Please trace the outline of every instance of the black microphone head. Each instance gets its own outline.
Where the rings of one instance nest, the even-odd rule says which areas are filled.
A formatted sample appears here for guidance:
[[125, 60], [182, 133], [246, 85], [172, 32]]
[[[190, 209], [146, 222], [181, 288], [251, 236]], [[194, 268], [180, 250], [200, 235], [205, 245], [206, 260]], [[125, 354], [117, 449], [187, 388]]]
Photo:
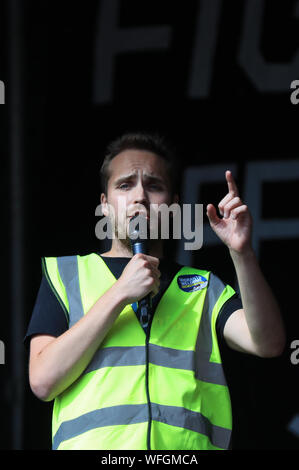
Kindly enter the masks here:
[[142, 214], [137, 214], [131, 218], [129, 222], [129, 229], [128, 233], [130, 240], [132, 249], [134, 254], [138, 252], [146, 253], [147, 240], [148, 230], [148, 221], [146, 217]]

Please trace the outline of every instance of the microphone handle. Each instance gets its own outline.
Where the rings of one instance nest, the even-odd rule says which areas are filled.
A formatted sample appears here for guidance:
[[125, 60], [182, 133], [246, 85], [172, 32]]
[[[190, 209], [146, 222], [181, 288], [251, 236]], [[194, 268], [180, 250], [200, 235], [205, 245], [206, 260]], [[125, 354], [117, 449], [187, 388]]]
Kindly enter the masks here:
[[133, 255], [140, 253], [146, 254], [145, 251], [146, 251], [144, 242], [138, 241], [136, 241], [132, 246]]
[[[148, 295], [138, 301], [138, 305], [140, 309], [140, 317], [142, 325], [142, 326], [146, 327], [148, 324], [149, 320], [149, 316], [151, 312], [152, 304], [152, 298], [150, 294], [148, 294]], [[140, 241], [133, 243], [133, 255], [134, 255], [138, 253], [145, 253], [145, 246], [144, 242], [138, 242]]]

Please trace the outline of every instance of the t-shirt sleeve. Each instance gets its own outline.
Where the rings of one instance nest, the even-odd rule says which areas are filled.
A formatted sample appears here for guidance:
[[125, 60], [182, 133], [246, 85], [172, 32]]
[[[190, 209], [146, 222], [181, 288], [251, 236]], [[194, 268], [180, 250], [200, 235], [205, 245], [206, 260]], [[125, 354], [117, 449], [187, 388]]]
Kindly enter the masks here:
[[45, 276], [43, 276], [41, 282], [32, 314], [24, 340], [25, 347], [28, 348], [32, 336], [38, 334], [45, 334], [57, 337], [64, 333], [68, 328], [68, 323], [63, 309], [52, 290]]
[[224, 338], [223, 333], [225, 324], [228, 319], [236, 310], [244, 308], [243, 307], [242, 302], [239, 294], [235, 293], [232, 297], [227, 300], [222, 307], [218, 315], [216, 322], [216, 329], [218, 340], [224, 340]]

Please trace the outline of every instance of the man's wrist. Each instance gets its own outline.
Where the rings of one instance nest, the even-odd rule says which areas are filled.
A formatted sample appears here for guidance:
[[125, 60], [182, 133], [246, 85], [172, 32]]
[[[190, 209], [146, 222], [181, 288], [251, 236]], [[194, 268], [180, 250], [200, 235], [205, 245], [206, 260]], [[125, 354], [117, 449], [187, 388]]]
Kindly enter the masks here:
[[253, 249], [250, 245], [249, 247], [247, 247], [243, 250], [239, 252], [231, 249], [229, 249], [230, 255], [234, 263], [237, 262], [241, 262], [246, 263], [256, 259], [256, 257]]
[[115, 304], [123, 309], [129, 302], [126, 293], [121, 287], [121, 286], [118, 279], [117, 283], [116, 281], [111, 288], [111, 291]]

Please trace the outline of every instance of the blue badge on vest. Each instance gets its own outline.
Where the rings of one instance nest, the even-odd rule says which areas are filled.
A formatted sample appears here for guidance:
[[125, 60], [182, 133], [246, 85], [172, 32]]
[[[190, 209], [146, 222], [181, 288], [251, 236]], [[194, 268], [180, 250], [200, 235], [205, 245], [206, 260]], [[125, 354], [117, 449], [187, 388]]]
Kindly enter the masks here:
[[132, 307], [135, 313], [137, 313], [138, 309], [138, 305], [137, 302], [135, 302], [131, 304]]
[[198, 290], [205, 289], [203, 288], [207, 287], [208, 281], [206, 278], [198, 274], [194, 275], [188, 275], [190, 274], [186, 275], [182, 275], [177, 278], [178, 286], [179, 284], [180, 289], [186, 292], [192, 292]]

